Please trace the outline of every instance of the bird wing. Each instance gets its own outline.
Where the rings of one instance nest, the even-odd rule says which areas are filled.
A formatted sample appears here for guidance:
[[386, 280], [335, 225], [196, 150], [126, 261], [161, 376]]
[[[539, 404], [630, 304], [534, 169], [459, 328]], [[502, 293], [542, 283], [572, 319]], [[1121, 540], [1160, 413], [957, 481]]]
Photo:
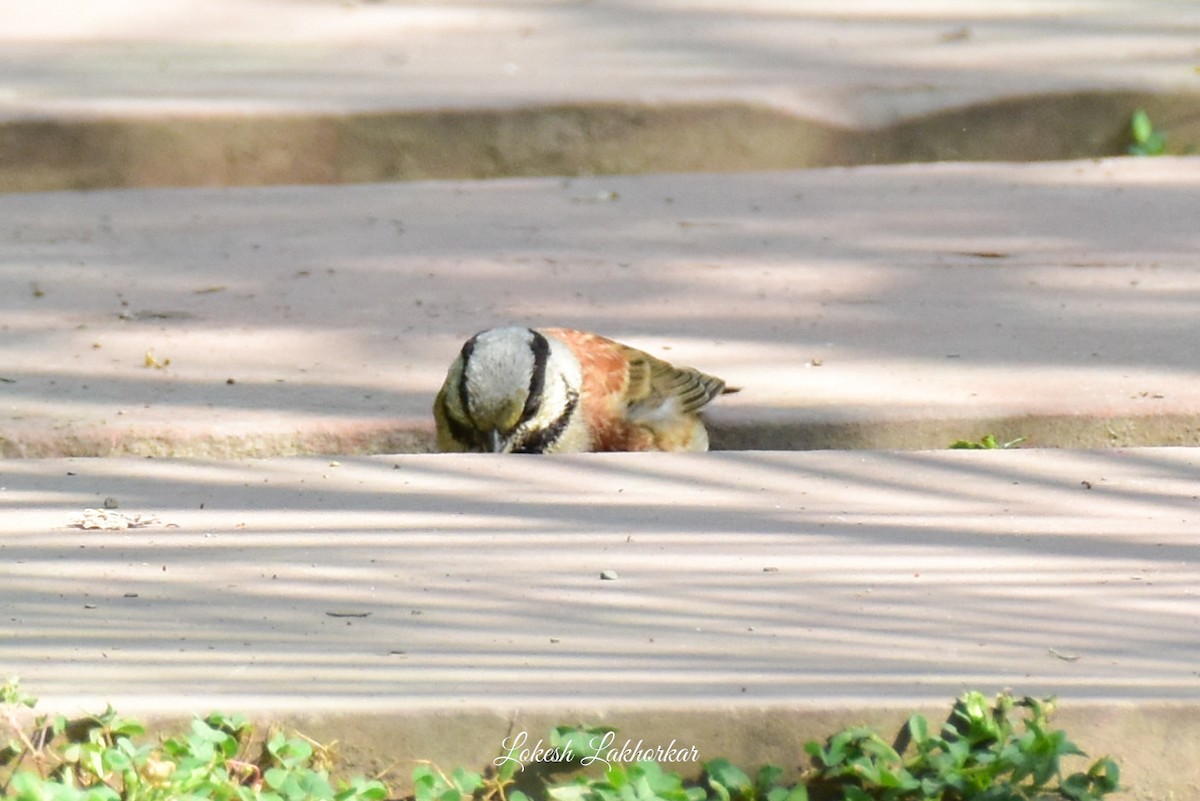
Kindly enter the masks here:
[[593, 403], [607, 404], [620, 398], [625, 408], [625, 416], [629, 418], [645, 418], [663, 414], [667, 415], [693, 413], [724, 392], [735, 391], [726, 387], [723, 380], [688, 367], [677, 367], [642, 351], [598, 335], [571, 329], [554, 328], [542, 330], [568, 344], [580, 362], [584, 374], [585, 392]]
[[628, 385], [626, 396], [632, 415], [651, 414], [671, 406], [672, 399], [679, 405], [673, 410], [677, 413], [694, 413], [725, 391], [725, 381], [689, 367], [678, 367], [636, 349], [626, 346], [620, 346], [628, 364]]

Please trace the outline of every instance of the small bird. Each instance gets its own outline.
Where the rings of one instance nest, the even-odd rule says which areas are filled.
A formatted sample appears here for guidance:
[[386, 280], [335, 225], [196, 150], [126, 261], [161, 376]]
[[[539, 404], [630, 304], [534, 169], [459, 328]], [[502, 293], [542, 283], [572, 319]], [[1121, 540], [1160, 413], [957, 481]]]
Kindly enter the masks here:
[[450, 452], [542, 453], [608, 451], [707, 451], [708, 434], [697, 412], [717, 396], [731, 391], [722, 380], [688, 367], [677, 367], [643, 352], [595, 334], [561, 328], [502, 327], [483, 331], [469, 339], [452, 365], [434, 404], [439, 451]]

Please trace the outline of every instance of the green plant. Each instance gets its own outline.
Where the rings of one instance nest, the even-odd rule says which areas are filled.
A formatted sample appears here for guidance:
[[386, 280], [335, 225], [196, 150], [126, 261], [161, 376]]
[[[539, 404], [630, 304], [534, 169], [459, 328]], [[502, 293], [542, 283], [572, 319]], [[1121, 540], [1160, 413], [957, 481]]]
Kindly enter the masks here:
[[37, 716], [30, 727], [22, 726], [15, 711], [20, 707], [34, 708], [37, 699], [22, 693], [15, 678], [0, 686], [0, 704], [4, 710], [3, 722], [11, 734], [0, 753], [0, 796], [17, 801], [173, 801], [177, 799], [213, 799], [217, 801], [383, 801], [389, 795], [382, 782], [355, 779], [335, 789], [328, 776], [329, 752], [303, 737], [289, 737], [275, 730], [260, 742], [253, 737], [254, 729], [243, 717], [214, 714], [193, 720], [187, 732], [145, 743], [145, 727], [138, 721], [121, 717], [109, 706], [103, 713], [74, 720], [61, 716]]
[[602, 778], [577, 777], [573, 782], [547, 788], [547, 797], [553, 801], [703, 801], [708, 796], [703, 788], [686, 786], [678, 774], [663, 771], [660, 765], [653, 761], [641, 761], [629, 765], [614, 763], [606, 769]]
[[[577, 776], [564, 783], [549, 782], [542, 771], [528, 793], [509, 792], [508, 800], [546, 799], [553, 801], [863, 801], [1099, 801], [1119, 788], [1119, 770], [1109, 758], [1098, 759], [1085, 770], [1062, 776], [1063, 758], [1085, 756], [1063, 733], [1048, 726], [1054, 700], [1018, 699], [1004, 692], [991, 702], [980, 692], [968, 692], [957, 700], [947, 721], [935, 735], [923, 715], [913, 715], [891, 745], [869, 727], [854, 727], [838, 732], [822, 743], [812, 741], [804, 747], [813, 764], [795, 781], [785, 781], [783, 768], [770, 764], [759, 769], [753, 777], [721, 757], [703, 763], [703, 780], [691, 784], [653, 761], [614, 762], [610, 752], [597, 752], [596, 743], [608, 730], [561, 726], [551, 733], [547, 762], [530, 764], [543, 767], [558, 760], [586, 764], [579, 756], [603, 753], [606, 768], [600, 776]], [[503, 789], [516, 761], [497, 760], [509, 774], [488, 779], [474, 773], [457, 771], [449, 776], [425, 764], [414, 771], [415, 801], [462, 801], [505, 798]], [[576, 759], [563, 760], [571, 752]]]
[[979, 442], [964, 440], [957, 440], [950, 445], [950, 449], [1007, 449], [1014, 448], [1028, 438], [1022, 436], [999, 444], [993, 434], [985, 434]]
[[1166, 133], [1155, 128], [1147, 112], [1143, 109], [1138, 109], [1132, 114], [1130, 126], [1131, 143], [1128, 148], [1128, 154], [1142, 156], [1154, 156], [1161, 155], [1165, 152], [1167, 137]]
[[1052, 797], [1080, 801], [1096, 801], [1119, 788], [1119, 770], [1109, 758], [1098, 759], [1087, 770], [1061, 777], [1061, 759], [1066, 756], [1087, 756], [1060, 731], [1047, 728], [1048, 718], [1054, 707], [1054, 700], [1019, 699], [1002, 692], [992, 704], [979, 692], [969, 692], [960, 697], [939, 734], [932, 734], [924, 716], [913, 715], [893, 746], [869, 729], [857, 728], [837, 733], [822, 744], [810, 741], [805, 747], [815, 766], [806, 777], [810, 790], [821, 789], [831, 797], [854, 801], [1030, 801]]
[[415, 801], [463, 801], [473, 798], [485, 788], [485, 781], [482, 774], [460, 768], [447, 775], [431, 763], [425, 762], [416, 767], [412, 774]]
[[[1097, 759], [1085, 770], [1062, 776], [1063, 758], [1085, 756], [1062, 732], [1048, 728], [1054, 700], [1019, 699], [1004, 692], [991, 702], [979, 692], [969, 692], [958, 698], [947, 721], [935, 735], [923, 715], [912, 715], [893, 744], [864, 726], [850, 728], [803, 747], [813, 765], [791, 782], [781, 766], [764, 765], [752, 777], [724, 758], [704, 762], [702, 779], [689, 782], [652, 760], [621, 762], [607, 746], [615, 732], [608, 728], [558, 727], [549, 736], [550, 747], [525, 765], [512, 749], [482, 773], [460, 767], [448, 773], [425, 761], [412, 770], [413, 801], [799, 801], [1046, 801], [1099, 801], [1119, 788], [1119, 771], [1110, 758]], [[261, 739], [244, 717], [215, 714], [193, 720], [185, 732], [146, 742], [143, 724], [117, 715], [110, 706], [103, 714], [78, 719], [38, 716], [31, 726], [22, 725], [17, 712], [37, 704], [14, 680], [0, 686], [0, 708], [8, 737], [0, 737], [0, 797], [17, 801], [167, 801], [201, 799], [217, 801], [384, 801], [390, 797], [382, 782], [359, 778], [334, 786], [329, 777], [330, 750], [308, 739], [271, 730]], [[549, 779], [555, 763], [577, 768], [604, 766], [600, 775], [578, 775], [566, 782]], [[527, 767], [536, 768], [522, 779], [524, 789], [516, 789], [517, 775]]]
[[784, 770], [778, 766], [768, 765], [760, 768], [752, 782], [743, 771], [722, 758], [707, 761], [704, 765], [705, 778], [717, 801], [808, 801], [807, 788], [802, 784], [789, 784], [783, 780]]

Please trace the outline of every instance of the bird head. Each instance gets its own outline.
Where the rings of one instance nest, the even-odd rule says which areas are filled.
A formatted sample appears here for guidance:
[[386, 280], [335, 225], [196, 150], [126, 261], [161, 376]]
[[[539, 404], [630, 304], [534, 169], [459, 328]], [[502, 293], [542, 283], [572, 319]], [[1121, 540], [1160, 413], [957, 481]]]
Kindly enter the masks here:
[[448, 374], [441, 396], [442, 411], [453, 438], [467, 450], [490, 452], [541, 452], [551, 445], [569, 423], [578, 400], [581, 375], [578, 362], [564, 345], [532, 329], [517, 327], [506, 327], [483, 331], [466, 342]]

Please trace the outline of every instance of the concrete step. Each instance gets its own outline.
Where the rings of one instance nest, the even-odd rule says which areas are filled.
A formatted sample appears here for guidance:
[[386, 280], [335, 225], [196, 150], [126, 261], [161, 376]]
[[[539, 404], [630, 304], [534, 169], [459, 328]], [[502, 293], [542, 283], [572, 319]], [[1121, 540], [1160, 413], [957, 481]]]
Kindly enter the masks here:
[[597, 331], [679, 363], [701, 367], [744, 389], [714, 404], [710, 416], [716, 448], [942, 448], [959, 439], [1027, 437], [1026, 445], [1087, 447], [1200, 443], [1200, 392], [1194, 367], [1200, 339], [1193, 312], [1200, 285], [1194, 219], [1200, 219], [1200, 159], [1184, 158], [1038, 164], [926, 165], [788, 172], [394, 184], [373, 186], [121, 191], [0, 196], [8, 233], [0, 243], [0, 381], [4, 417], [0, 446], [5, 455], [251, 455], [420, 451], [431, 447], [431, 401], [462, 341], [475, 331], [498, 324], [563, 325]]
[[[356, 766], [429, 756], [447, 764], [486, 764], [511, 726], [539, 737], [554, 723], [610, 722], [632, 737], [695, 744], [703, 755], [798, 764], [800, 743], [854, 722], [896, 726], [914, 709], [941, 716], [964, 689], [1060, 697], [1062, 725], [1094, 756], [1113, 752], [1140, 798], [1186, 797], [1200, 779], [1193, 759], [1200, 683], [1200, 564], [1194, 543], [1200, 490], [1200, 451], [1192, 448], [1099, 451], [1007, 451], [616, 454], [537, 459], [423, 455], [226, 461], [50, 459], [3, 462], [0, 518], [2, 666], [55, 711], [117, 707], [161, 718], [220, 709], [289, 720], [312, 736], [338, 739]], [[138, 527], [107, 531], [75, 527], [109, 498]]]
[[526, 175], [758, 170], [904, 161], [1069, 159], [1123, 154], [1130, 143], [1130, 115], [1146, 108], [1173, 153], [1194, 152], [1200, 141], [1196, 40], [1200, 10], [1174, 0], [921, 4], [846, 3], [832, 16], [824, 3], [753, 0], [728, 9], [698, 0], [648, 4], [465, 3], [452, 6], [370, 2], [297, 3], [292, 0], [164, 0], [147, 9], [143, 0], [8, 2], [0, 38], [0, 189], [27, 191], [116, 187], [325, 183]]
[[[429, 6], [245, 0], [28, 4], [1, 2], [0, 183], [13, 190], [360, 181], [356, 186], [34, 192], [0, 198], [0, 454], [0, 480], [0, 670], [19, 677], [47, 711], [97, 711], [107, 704], [161, 721], [218, 708], [286, 722], [339, 747], [348, 768], [374, 772], [409, 757], [482, 768], [515, 731], [540, 736], [554, 723], [606, 723], [647, 744], [696, 746], [701, 757], [798, 765], [801, 743], [862, 722], [891, 733], [914, 710], [939, 719], [963, 689], [1060, 696], [1058, 722], [1092, 755], [1113, 753], [1135, 798], [1189, 798], [1200, 788], [1195, 527], [1200, 450], [1135, 445], [1200, 445], [1196, 314], [1200, 160], [1186, 158], [779, 171], [783, 167], [912, 159], [1060, 158], [1124, 150], [1130, 111], [1144, 105], [1179, 153], [1195, 141], [1196, 8], [1176, 2], [882, 6], [754, 3], [730, 12], [702, 2]], [[715, 373], [744, 389], [712, 407], [713, 444], [734, 453], [493, 459], [396, 453], [430, 449], [432, 397], [461, 342], [475, 330], [503, 323], [580, 326]], [[654, 173], [645, 175], [394, 184], [361, 181], [548, 173]], [[944, 451], [951, 441], [984, 437], [1095, 450]], [[765, 452], [761, 449], [871, 448], [861, 451]]]

